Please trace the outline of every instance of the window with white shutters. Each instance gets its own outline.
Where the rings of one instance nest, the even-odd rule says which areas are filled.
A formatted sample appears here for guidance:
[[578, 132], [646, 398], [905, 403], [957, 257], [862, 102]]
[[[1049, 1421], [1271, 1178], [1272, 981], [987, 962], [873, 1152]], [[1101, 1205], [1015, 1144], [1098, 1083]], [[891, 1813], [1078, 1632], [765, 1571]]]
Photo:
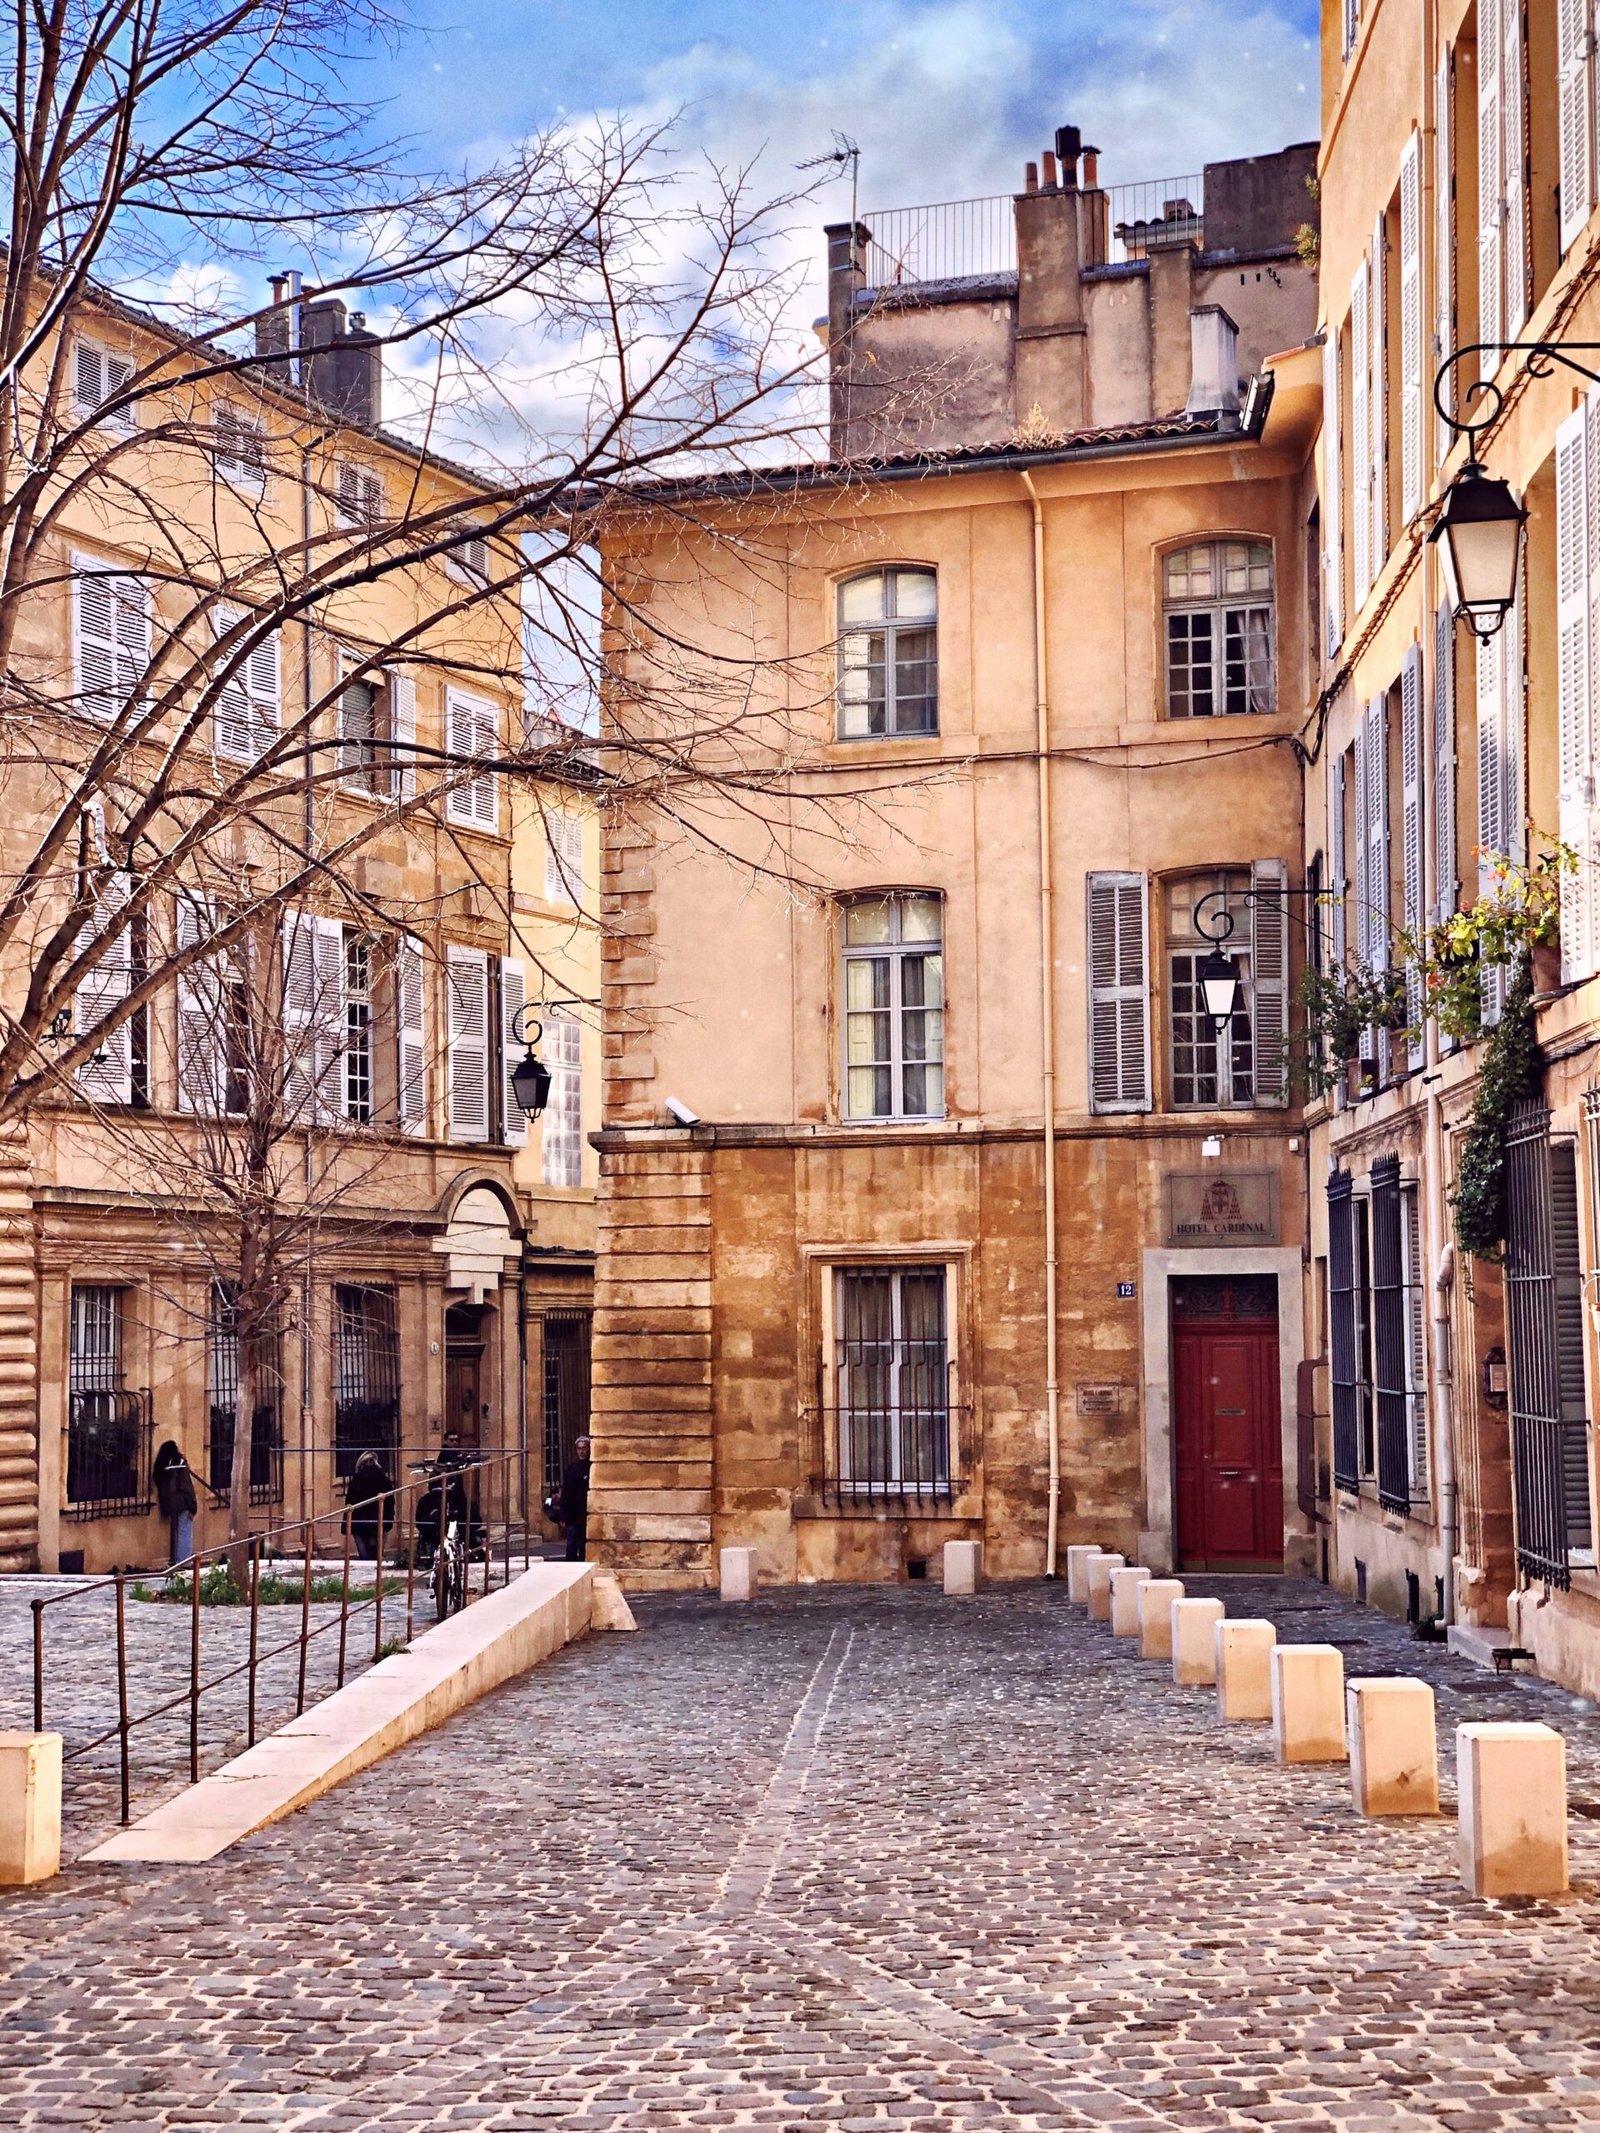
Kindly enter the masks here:
[[401, 1126], [409, 1133], [425, 1136], [428, 1126], [428, 1099], [426, 1045], [426, 963], [421, 942], [405, 937], [397, 946], [394, 978], [396, 1016], [398, 1109]]
[[1458, 898], [1456, 753], [1455, 616], [1449, 600], [1442, 603], [1435, 620], [1433, 725], [1433, 777], [1436, 901], [1433, 916], [1441, 924], [1457, 910]]
[[544, 816], [546, 835], [545, 895], [549, 902], [581, 905], [584, 889], [584, 841], [582, 816], [570, 811], [547, 809]]
[[345, 1047], [345, 929], [338, 921], [290, 909], [284, 915], [282, 927], [282, 1020], [284, 1036], [283, 1109], [289, 1123], [307, 1126], [326, 1123], [344, 1112], [340, 1070]]
[[1354, 47], [1359, 30], [1360, 12], [1360, 0], [1342, 0], [1342, 33], [1341, 56], [1347, 60]]
[[1359, 610], [1370, 589], [1374, 567], [1371, 543], [1372, 520], [1370, 487], [1372, 460], [1371, 398], [1371, 258], [1364, 255], [1352, 280], [1350, 306], [1351, 364], [1351, 515], [1352, 593], [1355, 610]]
[[512, 1083], [513, 1072], [522, 1055], [523, 1048], [516, 1034], [518, 1021], [526, 1000], [525, 964], [518, 958], [502, 957], [499, 964], [501, 1020], [500, 1042], [501, 1138], [509, 1146], [524, 1146], [527, 1140], [527, 1116], [517, 1098]]
[[416, 684], [413, 676], [391, 670], [387, 675], [392, 763], [391, 768], [391, 795], [402, 803], [414, 799], [416, 792], [417, 708]]
[[1348, 900], [1350, 888], [1347, 862], [1346, 819], [1347, 751], [1333, 756], [1330, 768], [1329, 791], [1328, 847], [1330, 856], [1330, 940], [1334, 964], [1341, 968], [1346, 964], [1348, 950]]
[[1499, 0], [1503, 42], [1499, 89], [1502, 134], [1500, 153], [1503, 225], [1503, 339], [1515, 340], [1527, 319], [1529, 309], [1531, 253], [1527, 178], [1528, 146], [1526, 64], [1522, 0]]
[[102, 1031], [97, 1048], [78, 1068], [75, 1079], [78, 1092], [92, 1103], [127, 1104], [133, 1100], [133, 1033], [131, 1017], [104, 1031], [101, 1026], [123, 1006], [133, 983], [133, 929], [128, 922], [117, 923], [131, 892], [131, 884], [120, 875], [104, 896], [94, 918], [81, 928], [77, 943], [79, 954], [103, 942], [94, 965], [75, 989], [73, 1031], [75, 1038]]
[[[1447, 51], [1439, 63], [1434, 82], [1434, 213], [1435, 235], [1433, 269], [1434, 338], [1429, 378], [1456, 344], [1455, 298], [1456, 288], [1456, 161], [1454, 153], [1454, 54]], [[1435, 463], [1441, 465], [1449, 453], [1454, 436], [1442, 417], [1436, 417], [1434, 428]]]
[[1322, 433], [1323, 476], [1322, 521], [1324, 544], [1322, 576], [1324, 608], [1324, 651], [1330, 662], [1337, 654], [1344, 632], [1343, 583], [1343, 471], [1341, 441], [1341, 394], [1339, 334], [1332, 325], [1324, 325]]
[[[277, 741], [280, 718], [279, 634], [275, 631], [258, 638], [230, 674], [219, 681], [213, 713], [213, 745], [218, 755], [236, 761], [256, 761]], [[232, 630], [240, 617], [233, 610], [214, 610], [213, 627], [219, 641]], [[232, 665], [235, 653], [217, 655], [224, 665]]]
[[549, 1100], [541, 1121], [541, 1176], [547, 1186], [575, 1188], [582, 1184], [582, 1122], [581, 1025], [569, 1016], [550, 1016], [545, 1023], [545, 1057], [552, 1076]]
[[1256, 861], [1252, 866], [1250, 997], [1254, 1059], [1255, 1102], [1262, 1106], [1282, 1104], [1288, 1100], [1288, 1062], [1290, 949], [1285, 864], [1279, 859]]
[[[1422, 654], [1419, 646], [1409, 648], [1402, 667], [1400, 694], [1402, 797], [1402, 925], [1411, 940], [1420, 939], [1425, 924], [1424, 895], [1425, 804], [1424, 785], [1425, 731]], [[1408, 1040], [1408, 1063], [1413, 1069], [1424, 1065], [1422, 977], [1415, 956], [1406, 967], [1406, 1019], [1412, 1032]]]
[[1425, 500], [1425, 406], [1421, 172], [1420, 136], [1414, 129], [1402, 154], [1399, 193], [1400, 257], [1399, 261], [1401, 425], [1401, 520], [1408, 524]]
[[150, 662], [150, 611], [148, 583], [135, 575], [116, 571], [84, 555], [73, 556], [73, 633], [75, 702], [84, 715], [109, 724], [135, 705]]
[[385, 515], [386, 501], [383, 479], [380, 473], [352, 462], [341, 462], [336, 469], [336, 495], [338, 516], [342, 524], [350, 528], [374, 529], [381, 524]]
[[[178, 1109], [205, 1118], [246, 1111], [249, 1100], [250, 1007], [234, 954], [199, 955], [181, 968], [177, 980], [176, 1076]], [[208, 898], [181, 892], [177, 900], [175, 943], [180, 956], [199, 949], [215, 935], [220, 921]]]
[[212, 456], [217, 472], [231, 485], [258, 497], [266, 481], [267, 461], [265, 432], [260, 419], [226, 401], [217, 404], [214, 414]]
[[492, 771], [464, 779], [461, 767], [475, 760], [494, 759], [500, 752], [499, 713], [492, 703], [453, 691], [446, 692], [446, 720], [451, 782], [446, 809], [447, 817], [452, 823], [490, 832], [498, 829], [498, 779]]
[[1427, 1499], [1429, 1492], [1430, 1445], [1427, 1391], [1426, 1314], [1427, 1283], [1423, 1257], [1420, 1194], [1415, 1183], [1402, 1183], [1400, 1192], [1403, 1324], [1405, 1364], [1409, 1498], [1414, 1505]]
[[[79, 421], [94, 420], [107, 405], [127, 390], [136, 372], [133, 359], [116, 355], [91, 340], [79, 338], [73, 348], [73, 412]], [[114, 434], [128, 435], [137, 431], [137, 411], [132, 405], [127, 405], [101, 418], [103, 427]]]
[[1593, 0], [1556, 0], [1559, 136], [1560, 247], [1564, 253], [1582, 231], [1594, 206], [1595, 141], [1594, 52]]
[[[1389, 698], [1386, 692], [1371, 701], [1365, 715], [1358, 788], [1366, 859], [1360, 876], [1361, 922], [1358, 934], [1362, 960], [1372, 974], [1381, 976], [1390, 969], [1391, 953], [1389, 765], [1390, 761]], [[1373, 1031], [1373, 1055], [1377, 1060], [1380, 1079], [1387, 1079], [1390, 1064], [1388, 1032]]]
[[1148, 880], [1141, 872], [1091, 872], [1086, 882], [1088, 940], [1090, 1108], [1095, 1112], [1144, 1111], [1151, 1109], [1150, 1014], [1148, 971]]
[[1368, 482], [1371, 576], [1375, 582], [1381, 573], [1388, 555], [1388, 493], [1387, 293], [1388, 255], [1386, 215], [1378, 214], [1369, 251], [1370, 404], [1369, 408], [1370, 466]]
[[1596, 965], [1592, 855], [1595, 801], [1594, 770], [1595, 743], [1594, 660], [1591, 620], [1591, 589], [1595, 565], [1595, 537], [1591, 522], [1591, 484], [1588, 457], [1589, 409], [1583, 404], [1559, 427], [1555, 442], [1559, 769], [1558, 830], [1561, 841], [1579, 855], [1578, 871], [1563, 877], [1561, 887], [1562, 978], [1569, 983], [1592, 975]]
[[[1503, 242], [1502, 127], [1500, 80], [1502, 53], [1502, 12], [1518, 5], [1520, 0], [1478, 0], [1478, 244], [1479, 298], [1478, 337], [1487, 344], [1505, 339], [1503, 295]], [[1485, 376], [1493, 375], [1499, 364], [1492, 352], [1481, 359]]]
[[447, 951], [448, 1036], [447, 1049], [448, 1132], [452, 1141], [483, 1142], [490, 1137], [490, 1067], [489, 974], [487, 953], [477, 949], [453, 947]]
[[388, 794], [391, 775], [381, 675], [355, 657], [346, 657], [337, 704], [340, 776], [343, 782], [367, 793]]

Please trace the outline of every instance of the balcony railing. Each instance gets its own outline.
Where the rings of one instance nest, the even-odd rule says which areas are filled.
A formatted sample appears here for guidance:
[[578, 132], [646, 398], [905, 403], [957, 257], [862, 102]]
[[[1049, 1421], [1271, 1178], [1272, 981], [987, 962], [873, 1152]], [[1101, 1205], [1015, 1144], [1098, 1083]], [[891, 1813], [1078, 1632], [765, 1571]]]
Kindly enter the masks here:
[[[999, 195], [866, 212], [860, 218], [871, 233], [864, 262], [867, 285], [877, 289], [1013, 274], [1017, 271], [1014, 195]], [[1190, 175], [1116, 186], [1084, 194], [1099, 210], [1088, 217], [1085, 266], [1126, 264], [1184, 243], [1203, 243], [1204, 175]]]
[[142, 1514], [150, 1508], [151, 1396], [148, 1390], [95, 1387], [70, 1390], [68, 1403], [66, 1517], [75, 1520]]

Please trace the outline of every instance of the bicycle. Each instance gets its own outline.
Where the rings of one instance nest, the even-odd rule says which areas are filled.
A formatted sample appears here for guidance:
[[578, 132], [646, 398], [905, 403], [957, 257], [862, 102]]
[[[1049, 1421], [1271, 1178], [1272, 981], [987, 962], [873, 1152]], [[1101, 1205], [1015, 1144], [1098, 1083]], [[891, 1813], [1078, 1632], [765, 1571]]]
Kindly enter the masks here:
[[466, 1605], [471, 1516], [463, 1474], [464, 1466], [476, 1463], [441, 1459], [412, 1465], [410, 1472], [431, 1477], [439, 1486], [425, 1494], [424, 1503], [437, 1494], [440, 1500], [437, 1540], [434, 1545], [430, 1582], [437, 1620], [441, 1621]]

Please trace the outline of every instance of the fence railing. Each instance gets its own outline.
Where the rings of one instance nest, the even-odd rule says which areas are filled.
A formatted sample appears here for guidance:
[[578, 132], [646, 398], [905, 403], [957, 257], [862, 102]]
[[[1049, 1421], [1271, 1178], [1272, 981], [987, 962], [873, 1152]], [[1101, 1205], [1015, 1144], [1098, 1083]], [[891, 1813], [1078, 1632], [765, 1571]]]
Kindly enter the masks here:
[[[531, 1523], [520, 1508], [527, 1503], [527, 1452], [472, 1455], [445, 1477], [430, 1474], [387, 1488], [370, 1498], [196, 1552], [164, 1573], [124, 1571], [31, 1599], [33, 1730], [46, 1731], [52, 1708], [50, 1665], [52, 1635], [72, 1637], [75, 1664], [98, 1622], [84, 1604], [110, 1592], [114, 1605], [116, 1720], [64, 1750], [68, 1766], [116, 1742], [121, 1822], [131, 1820], [133, 1736], [176, 1712], [187, 1711], [189, 1783], [200, 1781], [204, 1700], [231, 1683], [244, 1681], [246, 1746], [256, 1743], [260, 1675], [270, 1662], [292, 1654], [295, 1664], [294, 1714], [300, 1716], [308, 1706], [308, 1660], [313, 1646], [326, 1638], [337, 1652], [329, 1694], [344, 1685], [355, 1641], [370, 1623], [372, 1664], [414, 1635], [419, 1604], [418, 1582], [449, 1516], [457, 1482], [466, 1499], [468, 1602], [510, 1582], [516, 1556], [525, 1570], [532, 1559]], [[181, 1689], [135, 1712], [127, 1613], [131, 1585], [164, 1578], [169, 1598], [133, 1604], [185, 1605], [189, 1620], [186, 1679]], [[246, 1654], [208, 1675], [204, 1664], [202, 1616], [220, 1598], [228, 1615], [248, 1609]], [[262, 1649], [263, 1580], [283, 1566], [298, 1576], [295, 1633]], [[351, 1578], [371, 1571], [372, 1591], [353, 1590]], [[334, 1591], [314, 1598], [319, 1566]], [[208, 1573], [225, 1590], [208, 1595]]]
[[[864, 212], [860, 218], [870, 233], [863, 264], [867, 285], [876, 289], [1014, 273], [1017, 265], [1013, 194]], [[1184, 243], [1203, 244], [1204, 174], [1191, 174], [1088, 191], [1084, 266], [1129, 263]]]

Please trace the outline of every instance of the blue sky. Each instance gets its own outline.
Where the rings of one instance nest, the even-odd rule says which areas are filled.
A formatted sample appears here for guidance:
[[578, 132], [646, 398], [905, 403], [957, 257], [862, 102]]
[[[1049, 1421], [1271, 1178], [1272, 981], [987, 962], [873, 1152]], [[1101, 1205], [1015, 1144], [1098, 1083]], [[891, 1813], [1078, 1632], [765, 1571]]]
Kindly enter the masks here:
[[1102, 176], [1114, 183], [1191, 171], [1210, 158], [1263, 151], [1317, 132], [1315, 8], [1311, 0], [835, 0], [759, 5], [739, 0], [410, 0], [417, 30], [398, 59], [363, 66], [360, 87], [392, 98], [391, 122], [414, 137], [428, 161], [484, 148], [559, 118], [620, 109], [657, 118], [681, 110], [683, 142], [742, 162], [760, 154], [767, 190], [787, 189], [799, 158], [827, 149], [833, 126], [854, 135], [863, 150], [862, 204], [883, 206], [1017, 189], [1024, 161], [1048, 144], [1055, 124], [1071, 119], [1103, 148]]

